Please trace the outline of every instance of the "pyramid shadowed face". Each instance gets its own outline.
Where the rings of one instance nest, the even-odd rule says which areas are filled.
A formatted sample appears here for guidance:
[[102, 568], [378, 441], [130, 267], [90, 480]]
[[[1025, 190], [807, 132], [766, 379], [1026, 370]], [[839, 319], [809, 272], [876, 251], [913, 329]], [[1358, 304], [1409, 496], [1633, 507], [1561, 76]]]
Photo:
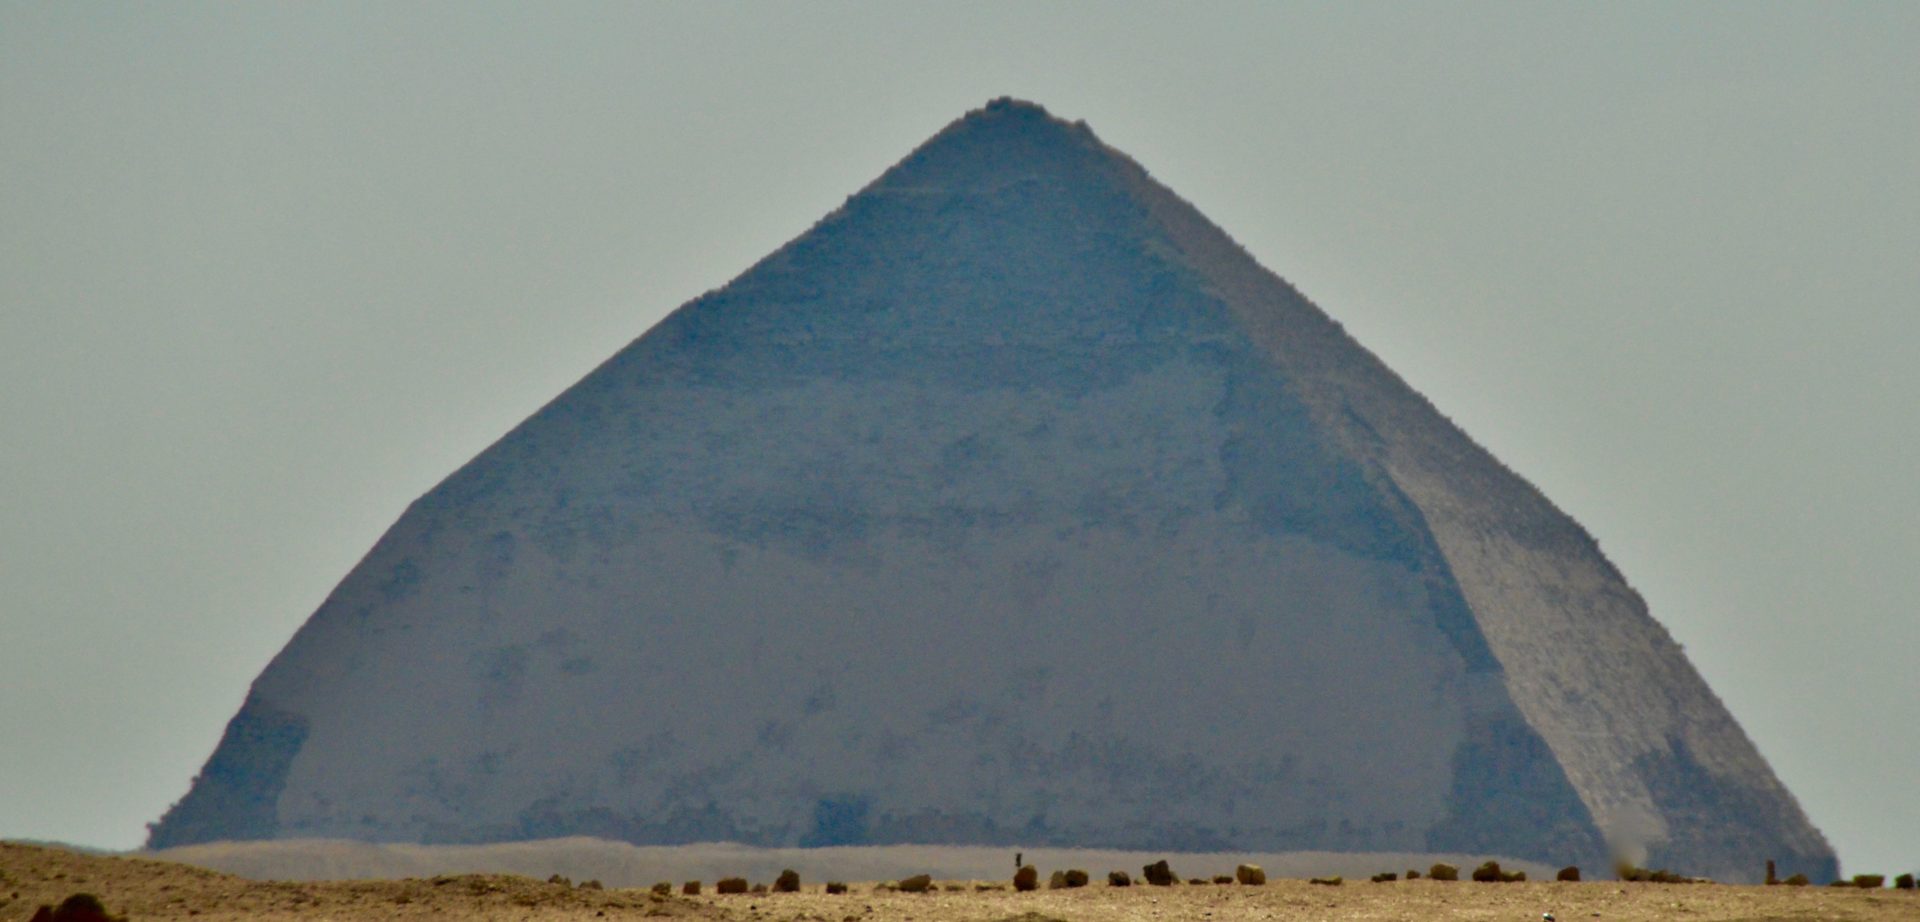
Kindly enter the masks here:
[[1659, 865], [1733, 881], [1756, 876], [1755, 856], [1785, 857], [1816, 874], [1834, 871], [1831, 852], [1685, 659], [1582, 529], [1466, 437], [1316, 308], [1128, 158], [1032, 105], [1000, 99], [952, 124], [796, 240], [650, 330], [411, 506], [266, 670], [190, 793], [153, 828], [155, 847], [224, 838], [328, 837], [455, 843], [587, 834], [641, 843], [1064, 845], [1175, 850], [1448, 852], [1598, 865], [1629, 828]]

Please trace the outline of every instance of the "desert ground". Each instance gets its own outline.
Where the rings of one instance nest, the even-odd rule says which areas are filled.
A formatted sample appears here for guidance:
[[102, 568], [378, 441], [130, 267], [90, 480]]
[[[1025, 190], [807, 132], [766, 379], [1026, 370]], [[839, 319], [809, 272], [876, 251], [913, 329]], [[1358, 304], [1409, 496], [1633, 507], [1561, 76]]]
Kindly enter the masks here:
[[1108, 887], [1099, 867], [1092, 885], [1080, 889], [1015, 892], [1005, 880], [938, 881], [932, 893], [892, 892], [884, 883], [856, 882], [846, 894], [827, 894], [821, 880], [803, 880], [801, 892], [716, 895], [709, 879], [698, 896], [681, 895], [679, 880], [667, 896], [643, 888], [604, 887], [511, 874], [453, 874], [403, 879], [310, 881], [254, 880], [176, 862], [134, 857], [93, 855], [44, 846], [0, 842], [0, 920], [29, 920], [41, 905], [56, 905], [76, 893], [94, 893], [112, 914], [129, 919], [266, 920], [452, 919], [522, 920], [678, 918], [765, 922], [1048, 922], [1231, 922], [1235, 920], [1540, 920], [1549, 912], [1557, 922], [1664, 920], [1747, 922], [1766, 920], [1865, 922], [1920, 919], [1920, 892], [1842, 888], [1600, 882], [1491, 883], [1348, 879], [1334, 887], [1296, 879], [1272, 879], [1265, 886], [1199, 885]]

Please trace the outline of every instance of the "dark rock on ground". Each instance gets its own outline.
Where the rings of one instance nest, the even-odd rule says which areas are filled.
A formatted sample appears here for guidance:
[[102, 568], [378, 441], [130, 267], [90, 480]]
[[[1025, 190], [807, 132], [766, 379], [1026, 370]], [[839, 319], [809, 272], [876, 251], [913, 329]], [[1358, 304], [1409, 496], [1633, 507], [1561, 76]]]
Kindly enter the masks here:
[[1163, 859], [1143, 867], [1143, 880], [1150, 885], [1157, 886], [1169, 886], [1177, 882], [1177, 876], [1172, 870], [1166, 860]]

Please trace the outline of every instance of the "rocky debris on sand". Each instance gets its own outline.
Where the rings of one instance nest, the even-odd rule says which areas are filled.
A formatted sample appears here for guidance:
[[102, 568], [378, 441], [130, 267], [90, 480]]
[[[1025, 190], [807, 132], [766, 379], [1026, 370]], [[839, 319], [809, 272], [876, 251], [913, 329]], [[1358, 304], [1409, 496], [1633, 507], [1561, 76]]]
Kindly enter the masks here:
[[1177, 882], [1177, 877], [1171, 869], [1167, 860], [1163, 859], [1143, 867], [1143, 878], [1149, 884], [1155, 886], [1169, 886]]
[[83, 892], [70, 895], [57, 906], [41, 905], [33, 916], [31, 922], [124, 922], [124, 918], [111, 915], [97, 896]]
[[1479, 882], [1524, 882], [1527, 878], [1524, 871], [1510, 872], [1504, 871], [1497, 861], [1488, 860], [1474, 870], [1471, 875], [1473, 880]]

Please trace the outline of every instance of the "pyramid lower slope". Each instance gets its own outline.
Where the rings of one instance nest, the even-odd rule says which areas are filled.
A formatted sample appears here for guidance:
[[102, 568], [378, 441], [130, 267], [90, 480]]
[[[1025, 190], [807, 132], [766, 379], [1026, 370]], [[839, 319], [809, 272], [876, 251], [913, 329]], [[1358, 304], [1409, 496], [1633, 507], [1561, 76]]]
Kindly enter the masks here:
[[1092, 133], [1022, 104], [998, 103], [954, 124], [814, 228], [724, 288], [683, 307], [412, 506], [268, 667], [190, 793], [154, 829], [155, 846], [242, 836], [469, 842], [583, 833], [648, 843], [732, 840], [767, 845], [926, 842], [1182, 849], [1451, 851], [1594, 863], [1629, 830], [1677, 868], [1738, 878], [1767, 856], [1831, 873], [1832, 855], [1723, 709], [1580, 528], [1469, 441], [1313, 307]]

